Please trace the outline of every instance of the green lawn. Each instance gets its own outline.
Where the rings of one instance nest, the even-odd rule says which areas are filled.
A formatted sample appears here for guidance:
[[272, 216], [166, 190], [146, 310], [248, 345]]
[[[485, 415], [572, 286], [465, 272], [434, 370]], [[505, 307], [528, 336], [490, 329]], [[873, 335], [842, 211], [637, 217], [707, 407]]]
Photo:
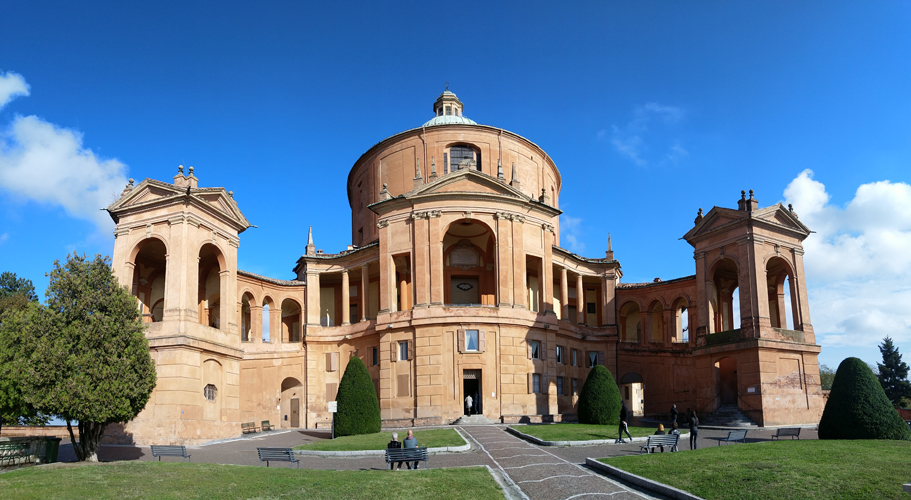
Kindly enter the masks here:
[[[600, 425], [565, 423], [554, 424], [518, 426], [512, 427], [520, 432], [548, 441], [581, 441], [611, 439], [618, 439], [618, 425]], [[629, 432], [634, 437], [643, 437], [654, 434], [657, 429], [657, 425], [652, 427], [639, 427], [629, 426]], [[628, 439], [624, 432], [623, 438]]]
[[438, 500], [442, 498], [469, 499], [503, 499], [502, 492], [486, 468], [481, 467], [393, 472], [389, 471], [333, 471], [206, 464], [189, 464], [174, 462], [117, 462], [111, 463], [32, 467], [0, 475], [0, 495], [4, 498], [48, 500], [78, 498], [109, 499], [153, 498], [180, 499], [290, 498], [331, 499], [368, 498], [374, 500], [423, 498]]
[[[334, 440], [326, 440], [295, 447], [296, 450], [325, 451], [349, 451], [372, 450], [384, 450], [391, 439], [391, 432], [385, 431], [380, 433], [363, 435], [341, 437]], [[461, 446], [466, 444], [465, 440], [453, 429], [427, 429], [414, 431], [414, 435], [418, 442], [418, 446], [431, 448]], [[407, 432], [402, 430], [399, 434], [399, 441], [404, 441]]]
[[908, 499], [901, 485], [911, 480], [911, 442], [862, 440], [848, 441], [794, 440], [714, 446], [714, 441], [702, 440], [706, 448], [693, 451], [608, 458], [601, 461], [629, 472], [673, 486], [710, 500], [786, 498], [790, 500], [811, 499]]

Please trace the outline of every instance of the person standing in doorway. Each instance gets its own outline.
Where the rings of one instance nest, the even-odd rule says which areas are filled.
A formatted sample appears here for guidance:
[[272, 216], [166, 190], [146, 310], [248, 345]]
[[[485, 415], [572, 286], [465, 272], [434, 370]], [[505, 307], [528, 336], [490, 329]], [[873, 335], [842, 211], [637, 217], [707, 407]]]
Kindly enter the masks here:
[[672, 405], [671, 414], [671, 422], [672, 424], [677, 422], [678, 414], [679, 413], [676, 407], [676, 403]]
[[627, 422], [628, 416], [628, 410], [625, 404], [625, 402], [621, 402], [620, 418], [619, 429], [619, 434], [618, 438], [616, 442], [623, 443], [627, 442], [623, 440], [623, 433], [624, 431], [632, 442], [632, 438], [628, 430]]
[[691, 450], [697, 449], [698, 424], [699, 422], [695, 411], [691, 411], [689, 422], [690, 436], [690, 442]]
[[471, 415], [473, 400], [470, 394], [465, 399], [466, 414], [469, 416]]

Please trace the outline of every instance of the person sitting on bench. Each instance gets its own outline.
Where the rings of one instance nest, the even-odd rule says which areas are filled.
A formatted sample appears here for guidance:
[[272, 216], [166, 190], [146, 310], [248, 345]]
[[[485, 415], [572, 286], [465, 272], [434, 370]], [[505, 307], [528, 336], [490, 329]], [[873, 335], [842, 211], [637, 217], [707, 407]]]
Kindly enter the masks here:
[[[663, 424], [659, 424], [658, 429], [654, 434], [657, 435], [665, 435], [666, 433]], [[660, 447], [662, 454], [664, 451], [664, 447], [663, 445], [659, 445], [659, 449]]]
[[[398, 435], [395, 431], [392, 434], [392, 439], [387, 445], [387, 449], [398, 449], [402, 448], [402, 443], [398, 441]], [[403, 462], [399, 461], [401, 462], [396, 462], [396, 464], [391, 466], [391, 470], [401, 469]]]
[[[414, 438], [412, 430], [408, 430], [406, 439], [404, 441], [404, 448], [417, 448], [417, 442], [416, 438]], [[407, 462], [406, 464], [409, 469], [418, 469], [418, 462], [416, 461], [414, 462]]]

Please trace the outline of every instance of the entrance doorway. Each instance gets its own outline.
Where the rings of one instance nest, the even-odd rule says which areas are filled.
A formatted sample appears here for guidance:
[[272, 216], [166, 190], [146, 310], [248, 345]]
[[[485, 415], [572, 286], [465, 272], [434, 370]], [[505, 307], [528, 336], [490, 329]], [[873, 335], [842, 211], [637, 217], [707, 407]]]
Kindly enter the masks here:
[[290, 409], [291, 407], [290, 416], [290, 425], [293, 429], [299, 427], [299, 399], [293, 398], [290, 402]]
[[302, 383], [294, 377], [288, 377], [283, 380], [281, 387], [281, 397], [280, 401], [281, 419], [281, 428], [293, 428], [300, 427], [300, 400], [304, 395]]
[[452, 277], [451, 282], [451, 296], [452, 304], [480, 304], [479, 278], [475, 277]]
[[725, 357], [715, 363], [716, 373], [716, 378], [721, 405], [736, 405], [738, 392], [737, 389], [737, 371], [736, 360], [731, 357]]
[[623, 401], [633, 416], [642, 416], [644, 413], [644, 385], [641, 375], [635, 372], [629, 372], [622, 377], [619, 384]]
[[[483, 410], [481, 383], [481, 369], [475, 370], [463, 370], [463, 395], [462, 400], [463, 410], [463, 414], [469, 415], [482, 414]], [[466, 399], [469, 395], [472, 399], [472, 405], [470, 409], [466, 404]]]

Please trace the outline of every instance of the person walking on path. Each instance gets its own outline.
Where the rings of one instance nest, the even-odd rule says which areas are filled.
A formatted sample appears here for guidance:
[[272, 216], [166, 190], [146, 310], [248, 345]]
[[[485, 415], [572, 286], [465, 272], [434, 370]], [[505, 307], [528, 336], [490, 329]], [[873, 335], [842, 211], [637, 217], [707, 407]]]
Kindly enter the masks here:
[[470, 394], [465, 399], [465, 404], [467, 411], [467, 415], [471, 416], [473, 400]]
[[[398, 449], [402, 447], [402, 443], [398, 441], [398, 435], [395, 431], [392, 434], [392, 439], [387, 445], [387, 449]], [[403, 462], [399, 461], [400, 462], [390, 463], [390, 470], [401, 469]]]
[[695, 409], [690, 415], [689, 427], [690, 433], [690, 442], [691, 450], [697, 449], [698, 423], [699, 423]]
[[[414, 438], [412, 430], [408, 430], [406, 439], [404, 441], [404, 448], [417, 448], [417, 442], [416, 438]], [[418, 469], [418, 462], [416, 461], [414, 462], [406, 462], [409, 469]]]
[[671, 414], [671, 420], [672, 424], [677, 422], [678, 414], [679, 413], [676, 407], [676, 403], [672, 405]]
[[623, 432], [625, 431], [631, 442], [633, 437], [629, 433], [627, 424], [628, 414], [628, 410], [625, 404], [625, 402], [621, 402], [620, 418], [619, 429], [619, 436], [616, 442], [625, 443], [623, 439]]

